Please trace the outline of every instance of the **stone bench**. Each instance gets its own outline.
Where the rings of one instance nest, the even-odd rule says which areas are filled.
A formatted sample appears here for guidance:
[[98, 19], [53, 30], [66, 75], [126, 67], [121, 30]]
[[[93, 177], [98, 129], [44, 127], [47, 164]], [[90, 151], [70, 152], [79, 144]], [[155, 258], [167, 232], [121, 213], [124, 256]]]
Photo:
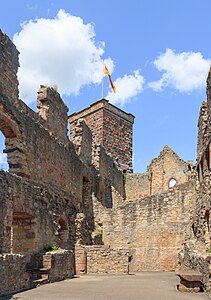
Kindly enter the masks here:
[[181, 269], [180, 270], [176, 270], [176, 275], [180, 277], [180, 283], [178, 286], [178, 290], [182, 292], [203, 292], [202, 275], [200, 272], [190, 269], [184, 269], [186, 270]]

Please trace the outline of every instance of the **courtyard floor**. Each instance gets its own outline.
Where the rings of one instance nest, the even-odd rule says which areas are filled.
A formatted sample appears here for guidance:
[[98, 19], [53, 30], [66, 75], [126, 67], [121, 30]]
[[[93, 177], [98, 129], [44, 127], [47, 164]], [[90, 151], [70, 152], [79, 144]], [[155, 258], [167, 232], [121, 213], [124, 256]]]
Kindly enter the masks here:
[[14, 300], [116, 300], [120, 299], [125, 300], [189, 300], [187, 299], [199, 300], [210, 299], [203, 293], [182, 293], [178, 291], [176, 287], [179, 282], [178, 277], [172, 272], [143, 272], [132, 275], [96, 276], [88, 275], [55, 283], [45, 285], [9, 296], [1, 298], [0, 299], [5, 300], [13, 299]]

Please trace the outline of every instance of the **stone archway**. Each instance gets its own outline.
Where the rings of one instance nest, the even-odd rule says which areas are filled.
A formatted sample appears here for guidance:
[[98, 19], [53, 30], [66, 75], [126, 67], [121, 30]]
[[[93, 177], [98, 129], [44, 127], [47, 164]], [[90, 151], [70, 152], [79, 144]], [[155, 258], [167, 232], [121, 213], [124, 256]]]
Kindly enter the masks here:
[[2, 104], [0, 104], [0, 130], [5, 138], [4, 143], [6, 148], [2, 151], [7, 155], [7, 159], [9, 172], [13, 173], [20, 176], [28, 176], [28, 174], [25, 154], [23, 145], [22, 140], [22, 135], [20, 131], [19, 126], [15, 120], [14, 121], [15, 118], [11, 115], [6, 110]]

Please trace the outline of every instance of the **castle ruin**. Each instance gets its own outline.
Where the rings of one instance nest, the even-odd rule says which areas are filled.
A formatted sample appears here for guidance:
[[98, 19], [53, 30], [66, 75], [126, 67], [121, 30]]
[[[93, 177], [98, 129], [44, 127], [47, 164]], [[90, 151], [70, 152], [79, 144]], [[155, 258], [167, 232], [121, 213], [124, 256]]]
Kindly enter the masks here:
[[[31, 287], [46, 280], [53, 281], [71, 277], [75, 274], [94, 273], [126, 274], [145, 270], [150, 271], [166, 271], [178, 269], [187, 270], [200, 274], [200, 280], [206, 292], [210, 294], [210, 272], [211, 258], [210, 251], [211, 155], [211, 72], [209, 72], [207, 82], [207, 101], [203, 102], [200, 112], [197, 157], [197, 165], [183, 161], [167, 144], [157, 157], [152, 160], [145, 173], [135, 175], [132, 168], [132, 128], [134, 121], [134, 116], [121, 110], [104, 99], [99, 100], [80, 112], [68, 116], [68, 109], [56, 89], [41, 85], [37, 97], [37, 112], [33, 111], [19, 98], [17, 72], [19, 66], [17, 49], [7, 36], [0, 30], [0, 129], [5, 138], [5, 151], [9, 167], [8, 172], [0, 170], [0, 268], [3, 279], [0, 283], [0, 295], [13, 291]], [[50, 245], [56, 245], [60, 250], [47, 252], [43, 250]], [[70, 125], [70, 137], [67, 131], [68, 121]]]

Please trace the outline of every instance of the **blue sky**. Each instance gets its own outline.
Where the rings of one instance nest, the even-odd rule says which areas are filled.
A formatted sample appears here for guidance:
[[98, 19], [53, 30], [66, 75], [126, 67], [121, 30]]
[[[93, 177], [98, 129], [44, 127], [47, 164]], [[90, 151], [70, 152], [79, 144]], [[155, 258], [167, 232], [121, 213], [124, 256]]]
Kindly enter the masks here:
[[[35, 109], [36, 92], [41, 84], [58, 85], [58, 89], [69, 108], [69, 113], [80, 110], [101, 98], [102, 63], [105, 59], [118, 93], [113, 94], [107, 77], [104, 78], [104, 95], [117, 106], [135, 115], [134, 134], [134, 171], [143, 172], [152, 159], [157, 156], [166, 143], [172, 148], [185, 160], [191, 160], [195, 162], [196, 154], [198, 113], [202, 101], [206, 98], [205, 85], [211, 57], [210, 50], [210, 22], [211, 0], [186, 0], [182, 1], [170, 0], [114, 0], [90, 0], [28, 1], [24, 0], [14, 1], [9, 0], [1, 2], [0, 19], [0, 28], [12, 38], [20, 52], [20, 60], [21, 66], [18, 75], [20, 79], [20, 96], [31, 108]], [[4, 147], [4, 137], [0, 133], [0, 152]], [[4, 167], [2, 154], [0, 154], [0, 164]]]

